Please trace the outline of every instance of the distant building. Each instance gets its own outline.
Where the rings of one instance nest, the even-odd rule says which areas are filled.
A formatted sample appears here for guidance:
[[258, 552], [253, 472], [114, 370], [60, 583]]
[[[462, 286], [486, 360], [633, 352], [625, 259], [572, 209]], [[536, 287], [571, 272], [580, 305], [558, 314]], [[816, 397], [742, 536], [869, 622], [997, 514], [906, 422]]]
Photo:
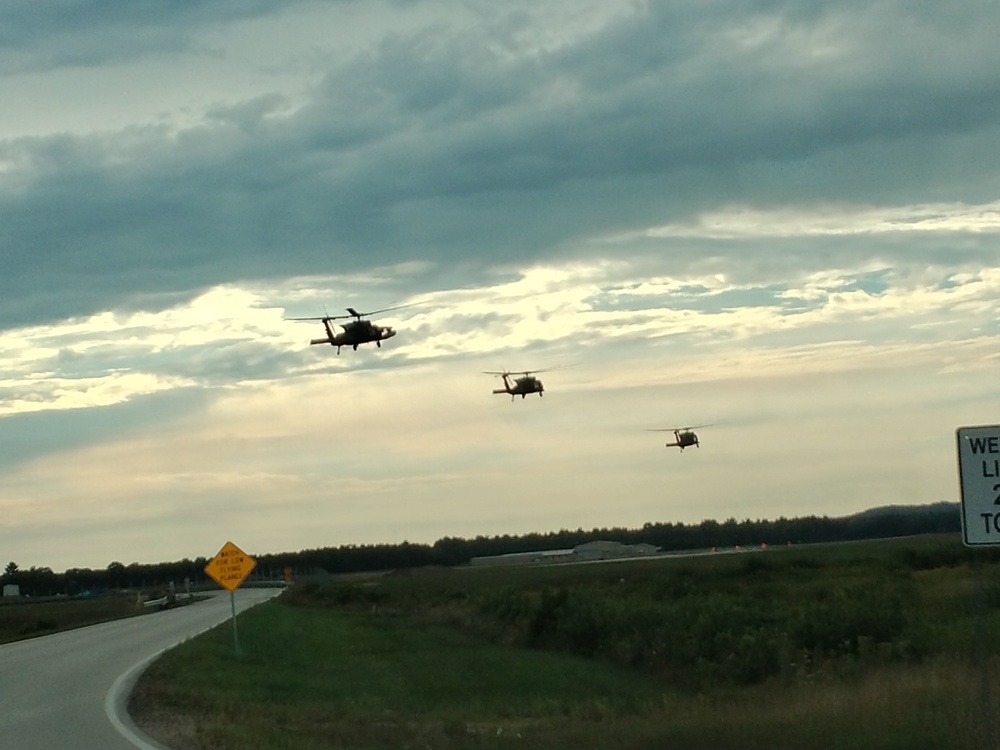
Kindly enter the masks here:
[[653, 545], [647, 544], [628, 545], [613, 541], [594, 541], [578, 545], [574, 549], [574, 556], [579, 560], [598, 560], [641, 557], [654, 555], [659, 553], [659, 549]]
[[3, 597], [19, 597], [20, 595], [19, 584], [4, 584], [3, 589]]
[[512, 553], [490, 556], [475, 557], [470, 560], [470, 565], [479, 566], [517, 565], [559, 563], [632, 558], [656, 555], [660, 553], [659, 548], [649, 544], [627, 545], [612, 541], [594, 541], [578, 545], [572, 549], [562, 549]]
[[539, 563], [568, 562], [573, 560], [573, 550], [568, 549], [560, 550], [547, 550], [526, 552], [510, 553], [499, 555], [475, 557], [470, 560], [470, 565], [478, 566], [491, 565], [519, 565]]

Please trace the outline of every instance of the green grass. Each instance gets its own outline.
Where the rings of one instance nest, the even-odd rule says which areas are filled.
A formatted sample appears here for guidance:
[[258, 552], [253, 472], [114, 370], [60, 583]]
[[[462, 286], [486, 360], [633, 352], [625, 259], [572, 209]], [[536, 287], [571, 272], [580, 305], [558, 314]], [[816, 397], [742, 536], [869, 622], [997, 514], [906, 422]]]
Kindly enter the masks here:
[[402, 620], [290, 607], [272, 603], [257, 608], [239, 619], [241, 658], [236, 658], [230, 626], [224, 626], [165, 655], [148, 670], [136, 695], [139, 713], [148, 705], [169, 706], [171, 712], [195, 712], [203, 726], [193, 747], [280, 747], [397, 746], [415, 733], [439, 747], [464, 747], [471, 737], [483, 733], [502, 738], [504, 729], [516, 736], [519, 726], [569, 719], [588, 721], [636, 713], [659, 699], [659, 689], [654, 680], [613, 666], [573, 657], [491, 644], [452, 629], [436, 626], [414, 627]]
[[1000, 675], [995, 667], [1000, 630], [1000, 599], [991, 587], [1000, 567], [988, 563], [974, 577], [956, 538], [941, 537], [711, 557], [526, 568], [427, 570], [400, 575], [358, 576], [297, 585], [280, 597], [239, 617], [242, 657], [235, 656], [230, 623], [165, 654], [143, 676], [134, 695], [133, 712], [139, 724], [176, 750], [359, 748], [736, 748], [976, 749], [986, 747], [982, 681], [987, 675], [994, 723], [1000, 719]]
[[[41, 601], [24, 600], [0, 604], [0, 644], [50, 634], [101, 623], [156, 612], [159, 608], [144, 607], [137, 602], [134, 594], [116, 594], [89, 598], [64, 598]], [[200, 600], [197, 596], [190, 598], [182, 595], [170, 606], [183, 606]]]
[[0, 643], [4, 643], [63, 631], [111, 620], [142, 614], [144, 609], [136, 604], [135, 597], [107, 596], [90, 599], [65, 599], [42, 602], [6, 603], [0, 606]]

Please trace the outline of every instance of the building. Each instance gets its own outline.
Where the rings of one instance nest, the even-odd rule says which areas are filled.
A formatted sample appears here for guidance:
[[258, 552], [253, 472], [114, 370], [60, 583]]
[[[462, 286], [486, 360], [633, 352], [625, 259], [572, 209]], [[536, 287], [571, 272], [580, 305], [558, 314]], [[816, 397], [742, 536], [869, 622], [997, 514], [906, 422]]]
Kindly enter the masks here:
[[469, 564], [475, 566], [520, 565], [542, 563], [567, 562], [573, 560], [574, 549], [563, 549], [561, 550], [549, 550], [525, 552], [509, 553], [500, 555], [475, 557], [470, 560]]
[[575, 559], [583, 561], [643, 557], [658, 554], [660, 549], [650, 544], [642, 544], [628, 545], [613, 541], [595, 541], [577, 545], [573, 551]]
[[487, 566], [540, 564], [576, 562], [645, 557], [659, 554], [659, 548], [649, 544], [628, 545], [612, 541], [594, 541], [578, 545], [572, 549], [546, 550], [477, 557], [471, 559], [469, 564], [475, 566]]

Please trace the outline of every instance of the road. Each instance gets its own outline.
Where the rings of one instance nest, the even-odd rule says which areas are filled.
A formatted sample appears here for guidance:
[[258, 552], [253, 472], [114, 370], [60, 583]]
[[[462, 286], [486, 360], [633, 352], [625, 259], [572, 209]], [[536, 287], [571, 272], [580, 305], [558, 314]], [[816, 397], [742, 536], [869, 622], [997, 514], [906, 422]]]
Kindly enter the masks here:
[[[170, 750], [143, 735], [132, 723], [125, 710], [127, 694], [139, 673], [157, 654], [232, 617], [229, 593], [222, 592], [209, 600], [192, 605], [0, 646], [0, 749], [23, 750]], [[246, 589], [235, 591], [235, 603], [238, 612], [275, 596], [280, 589]]]

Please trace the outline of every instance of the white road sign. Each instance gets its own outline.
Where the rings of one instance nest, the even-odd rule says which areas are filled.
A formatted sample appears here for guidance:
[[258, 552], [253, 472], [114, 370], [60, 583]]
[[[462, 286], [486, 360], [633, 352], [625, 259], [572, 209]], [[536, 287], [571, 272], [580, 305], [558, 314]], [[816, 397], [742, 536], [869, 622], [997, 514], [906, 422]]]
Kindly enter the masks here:
[[957, 431], [959, 475], [960, 480], [963, 536], [964, 543], [969, 546], [1000, 545], [1000, 425], [989, 426], [961, 427]]

